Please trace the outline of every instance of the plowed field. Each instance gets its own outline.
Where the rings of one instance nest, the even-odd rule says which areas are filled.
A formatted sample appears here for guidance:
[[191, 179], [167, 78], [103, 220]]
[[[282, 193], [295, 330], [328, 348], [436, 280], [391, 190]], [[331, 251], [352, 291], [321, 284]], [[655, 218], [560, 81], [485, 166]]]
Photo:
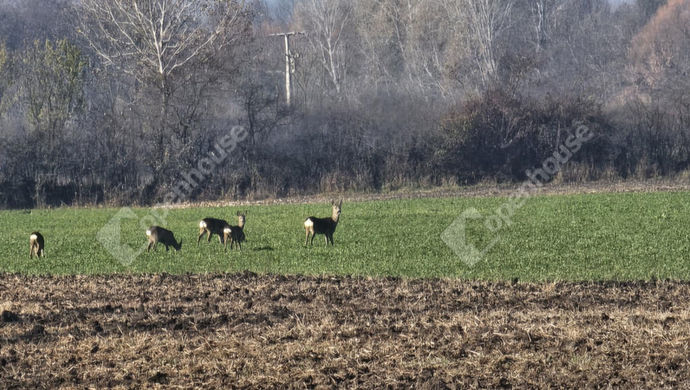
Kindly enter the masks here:
[[290, 384], [296, 387], [491, 387], [605, 387], [609, 385], [629, 387], [690, 387], [690, 313], [687, 302], [690, 284], [671, 282], [629, 283], [546, 283], [540, 284], [435, 280], [263, 276], [247, 273], [235, 275], [135, 275], [38, 277], [0, 274], [0, 387], [52, 388], [61, 386], [96, 387], [112, 386], [261, 387]]

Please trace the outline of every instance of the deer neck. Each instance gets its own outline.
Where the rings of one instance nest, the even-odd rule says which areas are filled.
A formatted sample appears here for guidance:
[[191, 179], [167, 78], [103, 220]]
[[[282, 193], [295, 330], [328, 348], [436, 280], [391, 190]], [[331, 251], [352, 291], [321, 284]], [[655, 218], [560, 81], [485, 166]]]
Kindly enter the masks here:
[[339, 214], [337, 213], [333, 213], [332, 218], [331, 218], [333, 222], [333, 223], [337, 225], [339, 220]]

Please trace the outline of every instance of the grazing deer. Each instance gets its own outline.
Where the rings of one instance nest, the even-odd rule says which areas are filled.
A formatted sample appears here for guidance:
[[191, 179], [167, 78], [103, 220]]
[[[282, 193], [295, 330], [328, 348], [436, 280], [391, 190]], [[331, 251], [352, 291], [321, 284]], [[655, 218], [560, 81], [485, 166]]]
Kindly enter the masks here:
[[[246, 212], [241, 214], [238, 210], [237, 214], [238, 218], [238, 226], [230, 226], [229, 237], [225, 235], [225, 250], [227, 250], [227, 243], [229, 238], [231, 250], [233, 249], [233, 245], [237, 244], [238, 249], [241, 250], [241, 243], [246, 240], [245, 235], [243, 230], [246, 220]], [[223, 231], [227, 230], [227, 228]]]
[[167, 251], [169, 250], [169, 246], [171, 246], [177, 251], [181, 250], [182, 240], [177, 242], [172, 231], [163, 228], [158, 226], [151, 226], [146, 232], [148, 239], [149, 243], [147, 249], [148, 253], [152, 247], [155, 251], [158, 243], [159, 242], [165, 245]]
[[197, 246], [204, 234], [207, 234], [208, 242], [210, 242], [213, 234], [217, 234], [219, 238], [219, 242], [222, 244], [226, 242], [231, 233], [231, 226], [224, 220], [212, 218], [204, 218], [199, 224], [199, 234], [197, 242]]
[[334, 246], [333, 235], [338, 223], [341, 212], [342, 198], [337, 205], [334, 200], [331, 202], [332, 206], [332, 216], [329, 218], [318, 218], [311, 216], [306, 219], [304, 223], [304, 227], [306, 231], [306, 238], [305, 245], [309, 244], [309, 237], [311, 234], [311, 245], [313, 245], [314, 236], [317, 234], [325, 234], [326, 244], [327, 246], [329, 242]]
[[30, 258], [32, 258], [35, 254], [37, 258], [40, 257], [45, 257], [44, 248], [44, 237], [37, 231], [31, 233], [30, 238]]

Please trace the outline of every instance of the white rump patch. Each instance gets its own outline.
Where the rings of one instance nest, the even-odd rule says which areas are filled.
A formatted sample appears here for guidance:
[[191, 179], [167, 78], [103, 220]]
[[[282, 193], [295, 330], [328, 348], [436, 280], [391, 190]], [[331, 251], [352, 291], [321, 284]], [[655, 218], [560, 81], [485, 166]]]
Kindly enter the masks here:
[[229, 228], [224, 228], [224, 233], [231, 233], [231, 229]]
[[199, 223], [199, 227], [202, 228], [206, 228], [207, 226], [206, 222], [203, 221], [203, 220]]
[[152, 233], [151, 230], [147, 230], [146, 233], [147, 236], [151, 236]]
[[313, 222], [309, 217], [304, 223], [304, 226], [307, 227], [313, 227], [314, 223]]
[[36, 240], [38, 238], [36, 234], [31, 234], [30, 239], [32, 240]]

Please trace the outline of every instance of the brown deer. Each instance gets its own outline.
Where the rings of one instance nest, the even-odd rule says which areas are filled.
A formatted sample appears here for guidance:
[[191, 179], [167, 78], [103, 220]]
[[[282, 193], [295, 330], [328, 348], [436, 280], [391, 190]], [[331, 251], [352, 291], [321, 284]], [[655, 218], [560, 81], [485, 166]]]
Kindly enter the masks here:
[[337, 205], [334, 200], [331, 202], [332, 208], [332, 216], [329, 218], [318, 218], [311, 216], [307, 218], [304, 223], [304, 227], [306, 232], [306, 238], [305, 245], [309, 244], [309, 237], [311, 234], [311, 245], [313, 245], [314, 236], [317, 234], [325, 234], [326, 244], [327, 246], [329, 242], [334, 246], [333, 235], [338, 223], [341, 212], [342, 198]]
[[166, 251], [169, 251], [169, 246], [171, 246], [177, 251], [181, 250], [182, 240], [178, 243], [174, 236], [173, 232], [164, 228], [157, 226], [151, 226], [146, 232], [148, 239], [149, 243], [147, 249], [148, 253], [152, 247], [155, 251], [157, 246], [159, 242], [166, 246]]
[[32, 258], [35, 254], [37, 258], [41, 257], [45, 257], [44, 248], [44, 237], [37, 231], [30, 233], [30, 258]]
[[[241, 250], [241, 243], [245, 241], [246, 239], [243, 229], [246, 221], [246, 212], [242, 213], [238, 211], [237, 213], [238, 219], [238, 226], [230, 226], [229, 237], [226, 234], [225, 239], [225, 250], [227, 250], [227, 244], [229, 238], [231, 251], [233, 249], [233, 245], [236, 244], [239, 250]], [[227, 228], [223, 231], [227, 230]]]
[[213, 234], [217, 234], [219, 238], [219, 242], [222, 244], [226, 242], [229, 237], [231, 233], [231, 226], [224, 220], [212, 218], [204, 218], [199, 224], [199, 234], [197, 244], [198, 246], [202, 237], [207, 233], [208, 242], [210, 242]]

